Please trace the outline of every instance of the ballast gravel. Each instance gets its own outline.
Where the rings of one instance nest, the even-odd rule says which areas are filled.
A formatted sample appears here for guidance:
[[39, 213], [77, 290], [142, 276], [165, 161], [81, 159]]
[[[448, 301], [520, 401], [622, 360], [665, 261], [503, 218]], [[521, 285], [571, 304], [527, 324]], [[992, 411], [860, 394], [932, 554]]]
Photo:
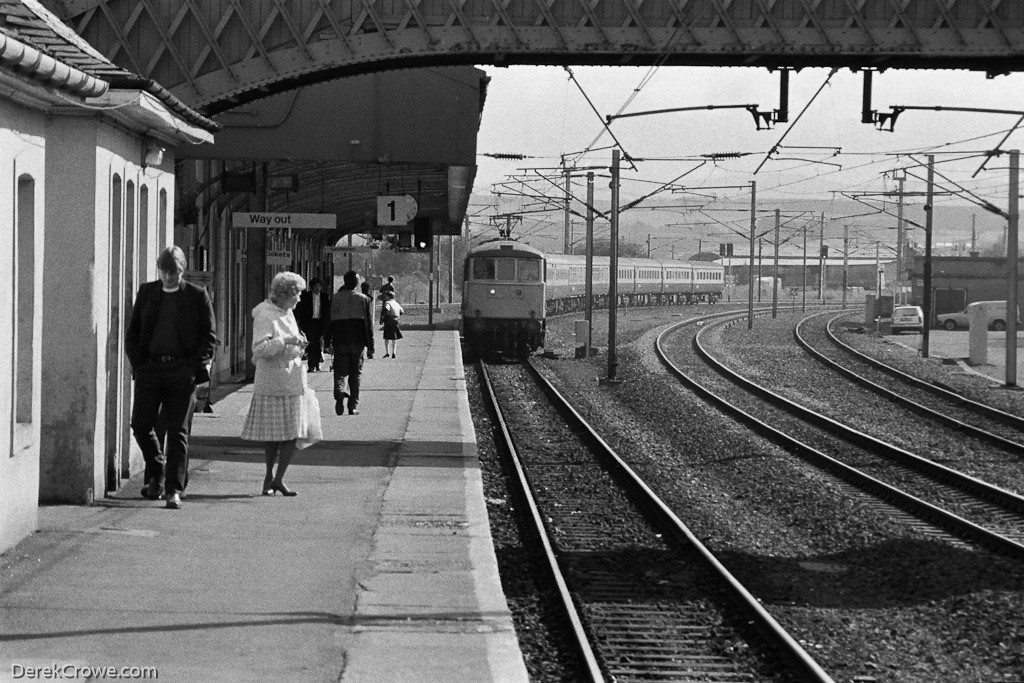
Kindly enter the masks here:
[[[596, 356], [576, 360], [575, 314], [549, 320], [547, 350], [554, 357], [539, 359], [543, 370], [602, 434], [666, 500], [677, 513], [837, 681], [986, 683], [1024, 681], [1024, 565], [968, 545], [925, 536], [869, 504], [858, 494], [714, 410], [665, 373], [652, 349], [656, 329], [721, 307], [622, 309], [617, 317], [616, 384], [598, 384], [608, 373], [606, 311], [594, 312]], [[858, 334], [854, 342], [861, 350], [950, 386], [973, 385], [979, 394], [992, 396], [991, 383], [957, 375], [958, 367], [920, 359], [869, 334]], [[515, 524], [509, 503], [496, 488], [487, 495], [498, 555], [516, 552], [508, 526]], [[558, 624], [543, 623], [542, 597], [526, 597], [529, 577], [506, 578], [503, 566], [503, 580], [517, 592], [508, 601], [533, 602], [534, 615], [516, 623], [523, 643], [525, 633], [556, 631]], [[532, 680], [559, 680], [558, 644], [524, 645]], [[788, 372], [785, 355], [796, 351], [778, 343], [744, 345], [744, 362]], [[1006, 410], [1024, 411], [1024, 397], [1013, 391], [998, 395]], [[792, 327], [801, 316], [791, 313], [776, 322]], [[505, 566], [527, 564], [520, 557]]]

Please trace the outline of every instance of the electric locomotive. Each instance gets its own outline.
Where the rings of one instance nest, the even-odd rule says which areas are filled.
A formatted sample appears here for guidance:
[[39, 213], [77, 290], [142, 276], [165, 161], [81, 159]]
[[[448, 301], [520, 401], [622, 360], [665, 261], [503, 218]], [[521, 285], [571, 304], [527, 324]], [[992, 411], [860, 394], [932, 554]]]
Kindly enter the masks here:
[[500, 239], [483, 243], [471, 249], [466, 256], [462, 300], [462, 316], [463, 334], [468, 349], [476, 354], [485, 351], [522, 358], [542, 347], [544, 343], [546, 324], [546, 276], [545, 255], [537, 249], [514, 240]]

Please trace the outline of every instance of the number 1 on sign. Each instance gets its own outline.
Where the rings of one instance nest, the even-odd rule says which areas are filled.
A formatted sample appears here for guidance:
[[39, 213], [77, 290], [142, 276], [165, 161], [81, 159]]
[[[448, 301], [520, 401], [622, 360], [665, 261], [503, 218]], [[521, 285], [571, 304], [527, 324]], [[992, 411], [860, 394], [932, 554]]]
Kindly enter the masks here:
[[390, 221], [394, 222], [396, 219], [396, 202], [393, 200], [389, 202], [385, 205], [389, 208], [390, 212]]

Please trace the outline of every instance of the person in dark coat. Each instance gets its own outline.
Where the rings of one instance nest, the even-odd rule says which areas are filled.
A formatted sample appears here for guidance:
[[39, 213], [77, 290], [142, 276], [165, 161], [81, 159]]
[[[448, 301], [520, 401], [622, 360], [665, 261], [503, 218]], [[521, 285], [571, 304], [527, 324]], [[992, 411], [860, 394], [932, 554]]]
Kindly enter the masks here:
[[359, 291], [359, 275], [354, 271], [347, 271], [343, 277], [343, 285], [333, 297], [331, 302], [330, 331], [334, 354], [334, 387], [335, 409], [337, 415], [344, 414], [344, 403], [347, 398], [349, 415], [357, 415], [358, 411], [363, 354], [365, 349], [367, 359], [373, 359], [374, 347], [372, 309], [370, 299]]
[[[142, 491], [143, 498], [155, 500], [165, 495], [167, 508], [178, 509], [188, 478], [188, 449], [189, 427], [195, 402], [196, 385], [210, 381], [209, 372], [216, 341], [212, 303], [205, 289], [182, 280], [186, 264], [184, 252], [177, 246], [164, 248], [156, 262], [161, 279], [141, 285], [135, 300], [126, 334], [125, 347], [135, 382], [131, 428], [145, 461], [145, 486]], [[157, 430], [166, 432], [166, 447]]]
[[306, 354], [309, 372], [320, 372], [320, 366], [323, 361], [322, 348], [322, 341], [329, 318], [331, 297], [328, 293], [322, 291], [322, 281], [318, 278], [313, 278], [309, 284], [309, 289], [301, 293], [299, 303], [295, 308], [294, 313], [300, 329], [305, 335], [308, 341]]

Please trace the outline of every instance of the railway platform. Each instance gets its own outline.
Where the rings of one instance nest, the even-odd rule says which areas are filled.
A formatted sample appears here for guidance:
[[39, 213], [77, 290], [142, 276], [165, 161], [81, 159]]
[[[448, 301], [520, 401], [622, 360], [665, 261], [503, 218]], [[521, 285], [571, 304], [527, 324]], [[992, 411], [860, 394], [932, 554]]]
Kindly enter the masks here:
[[408, 331], [395, 357], [366, 361], [359, 415], [334, 415], [330, 371], [308, 376], [320, 399], [326, 439], [297, 455], [285, 479], [297, 497], [261, 496], [263, 447], [238, 439], [251, 397], [251, 387], [242, 385], [216, 402], [213, 414], [197, 414], [193, 426], [189, 485], [180, 511], [140, 498], [141, 478], [136, 476], [118, 495], [98, 500], [94, 505], [42, 507], [39, 531], [0, 558], [0, 681], [24, 679], [30, 667], [38, 673], [52, 667], [113, 667], [119, 671], [149, 667], [163, 681], [249, 681], [436, 682], [527, 681], [528, 677], [499, 580], [484, 501], [457, 332]]
[[[963, 372], [980, 376], [997, 384], [1006, 382], [1006, 354], [1007, 344], [1006, 331], [988, 331], [987, 336], [987, 356], [986, 363], [973, 365], [968, 362], [970, 355], [969, 332], [965, 330], [952, 331], [942, 330], [929, 330], [929, 355], [934, 358], [940, 358], [957, 364]], [[885, 338], [893, 343], [902, 345], [916, 353], [920, 353], [922, 339], [921, 335], [890, 335]], [[1017, 342], [1017, 384], [1024, 383], [1024, 338], [1019, 335]]]

